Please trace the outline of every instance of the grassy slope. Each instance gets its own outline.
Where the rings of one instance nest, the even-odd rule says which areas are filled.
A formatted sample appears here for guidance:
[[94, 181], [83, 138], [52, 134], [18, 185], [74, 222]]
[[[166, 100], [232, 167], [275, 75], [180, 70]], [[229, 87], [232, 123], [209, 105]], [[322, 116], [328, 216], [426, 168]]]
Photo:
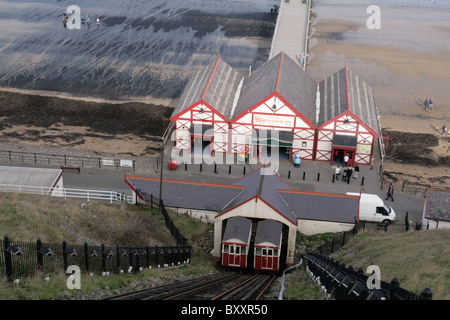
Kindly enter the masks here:
[[[0, 193], [0, 237], [7, 235], [14, 240], [35, 242], [38, 237], [44, 242], [61, 242], [65, 240], [69, 243], [80, 244], [85, 242], [95, 244], [172, 245], [173, 243], [160, 214], [143, 207], [129, 206], [122, 207], [94, 202], [81, 205], [86, 202], [66, 200], [37, 196]], [[426, 287], [431, 287], [434, 299], [450, 299], [450, 268], [450, 230], [432, 230], [397, 234], [368, 232], [359, 234], [343, 248], [334, 254], [333, 258], [357, 268], [361, 267], [365, 269], [374, 263], [380, 267], [382, 280], [388, 282], [394, 277], [398, 278], [402, 287], [411, 291], [419, 293]], [[193, 265], [176, 271], [194, 274], [212, 271], [214, 267], [209, 254], [213, 237], [213, 226], [189, 218], [184, 215], [172, 214], [173, 220], [194, 248]], [[35, 278], [17, 288], [7, 288], [0, 290], [0, 299], [51, 299], [57, 291], [65, 290], [66, 274], [53, 277], [54, 285], [44, 284]], [[321, 295], [311, 283], [304, 272], [298, 270], [288, 275], [287, 299], [323, 299]], [[99, 287], [120, 288], [130, 282], [154, 275], [154, 271], [138, 274], [134, 278], [118, 276], [107, 280], [100, 277], [82, 289], [92, 291]]]
[[[6, 193], [0, 193], [0, 235], [2, 239], [6, 234], [11, 240], [35, 242], [39, 238], [45, 243], [61, 243], [65, 240], [70, 244], [82, 244], [86, 242], [91, 245], [98, 245], [102, 243], [106, 245], [176, 245], [165, 225], [164, 220], [159, 212], [142, 206], [112, 205], [108, 203], [77, 201], [30, 195]], [[169, 270], [146, 270], [135, 275], [116, 275], [104, 278], [96, 274], [87, 281], [83, 281], [81, 292], [91, 295], [99, 289], [121, 290], [135, 283], [146, 283], [152, 278], [165, 277], [170, 282], [171, 276], [175, 277], [180, 275], [189, 276], [205, 274], [214, 270], [214, 263], [208, 254], [199, 249], [196, 240], [206, 237], [211, 234], [212, 226], [180, 215], [172, 214], [174, 221], [194, 248], [191, 264], [179, 269]], [[59, 292], [67, 291], [66, 283], [67, 275], [62, 273], [51, 275], [49, 283], [43, 281], [44, 275], [38, 274], [32, 279], [23, 279], [19, 286], [8, 285], [0, 278], [0, 300], [16, 300], [54, 299]]]
[[425, 231], [393, 234], [381, 232], [377, 233], [360, 233], [338, 252], [334, 253], [332, 257], [340, 262], [357, 269], [361, 266], [365, 271], [369, 265], [379, 265], [381, 272], [381, 281], [390, 282], [395, 276], [399, 279], [401, 287], [413, 292], [420, 293], [425, 288], [431, 288], [433, 292], [433, 299], [440, 300], [450, 300], [450, 230], [429, 230]]

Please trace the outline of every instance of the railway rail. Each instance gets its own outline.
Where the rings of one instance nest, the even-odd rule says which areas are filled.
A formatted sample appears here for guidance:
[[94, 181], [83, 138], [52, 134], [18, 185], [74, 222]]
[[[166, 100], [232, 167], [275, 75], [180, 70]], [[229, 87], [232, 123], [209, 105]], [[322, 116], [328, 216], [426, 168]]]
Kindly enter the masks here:
[[234, 272], [223, 272], [190, 280], [182, 281], [160, 286], [108, 297], [102, 300], [259, 300], [270, 287], [275, 277], [270, 275], [241, 274]]

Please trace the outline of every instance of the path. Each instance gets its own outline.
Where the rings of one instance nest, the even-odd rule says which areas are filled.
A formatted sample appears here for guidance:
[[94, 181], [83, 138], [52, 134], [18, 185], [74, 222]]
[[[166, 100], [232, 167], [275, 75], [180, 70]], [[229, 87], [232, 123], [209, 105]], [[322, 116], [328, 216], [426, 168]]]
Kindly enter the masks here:
[[[282, 0], [272, 42], [269, 58], [270, 59], [282, 51], [284, 52], [294, 60], [300, 64], [300, 55], [304, 52], [306, 56], [307, 46], [307, 41], [309, 20], [310, 0], [302, 1], [304, 0]], [[306, 65], [304, 62], [302, 66]]]

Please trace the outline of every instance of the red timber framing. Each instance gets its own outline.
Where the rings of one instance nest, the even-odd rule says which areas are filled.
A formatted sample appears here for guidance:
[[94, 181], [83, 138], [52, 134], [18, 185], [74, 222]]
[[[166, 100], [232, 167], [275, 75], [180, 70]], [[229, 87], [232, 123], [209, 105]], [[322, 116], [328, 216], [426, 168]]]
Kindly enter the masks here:
[[[223, 61], [219, 55], [218, 59], [198, 71], [194, 77], [190, 78], [170, 119], [173, 123], [174, 133], [172, 136], [174, 143], [174, 148], [185, 150], [189, 153], [196, 147], [202, 147], [202, 153], [204, 152], [203, 148], [209, 147], [211, 154], [217, 152], [226, 153], [228, 150], [230, 114], [241, 84], [244, 78], [234, 69], [230, 65]], [[201, 137], [201, 144], [197, 144]], [[197, 149], [194, 153], [198, 153]]]
[[[293, 154], [299, 153], [302, 159], [309, 160], [313, 160], [315, 125], [295, 107], [302, 107], [303, 106], [294, 106], [282, 92], [288, 95], [292, 95], [292, 89], [289, 76], [290, 71], [295, 75], [304, 70], [291, 70], [292, 63], [288, 57], [281, 53], [277, 58], [279, 61], [278, 65], [271, 64], [272, 69], [264, 69], [269, 74], [274, 74], [274, 68], [277, 68], [275, 81], [268, 83], [261, 89], [265, 91], [272, 86], [272, 93], [271, 93], [239, 114], [236, 114], [231, 123], [233, 138], [233, 153], [240, 149], [242, 142], [238, 143], [236, 135], [241, 135], [245, 136], [244, 142], [251, 139], [251, 130], [255, 129], [281, 132], [284, 131], [293, 133], [289, 141], [280, 141], [285, 148], [289, 145], [289, 158], [290, 162]], [[249, 145], [250, 155], [257, 156], [256, 148], [260, 148], [260, 146], [251, 143]], [[308, 104], [307, 102], [301, 101], [297, 98], [297, 103], [304, 104]], [[312, 106], [306, 105], [303, 107], [308, 108]], [[301, 88], [297, 88], [294, 90], [301, 90]]]
[[[373, 151], [374, 141], [378, 134], [357, 117], [349, 110], [348, 110], [343, 113], [323, 124], [318, 129], [316, 148], [316, 155], [315, 160], [320, 161], [328, 161], [332, 164], [338, 152], [335, 150], [344, 150], [344, 154], [351, 150], [353, 152], [352, 157], [353, 161], [351, 161], [350, 165], [359, 164], [369, 164]], [[353, 147], [333, 145], [333, 138], [337, 135], [356, 137], [356, 146]]]
[[320, 110], [323, 123], [318, 127], [317, 134], [315, 152], [315, 160], [320, 161], [329, 161], [332, 166], [335, 160], [341, 161], [346, 154], [350, 157], [349, 165], [360, 164], [369, 164], [373, 151], [375, 138], [380, 135], [365, 122], [355, 114], [363, 114], [368, 118], [372, 107], [368, 97], [370, 95], [368, 87], [355, 75], [346, 66], [320, 83], [319, 87], [321, 91], [321, 103]]

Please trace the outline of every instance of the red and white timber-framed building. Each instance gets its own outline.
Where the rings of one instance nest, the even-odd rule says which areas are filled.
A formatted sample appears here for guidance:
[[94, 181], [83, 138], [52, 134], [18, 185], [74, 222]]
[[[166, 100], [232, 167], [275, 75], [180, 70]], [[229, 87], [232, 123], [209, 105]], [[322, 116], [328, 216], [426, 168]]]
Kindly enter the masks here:
[[375, 139], [379, 136], [378, 122], [375, 110], [375, 102], [373, 92], [371, 88], [346, 66], [319, 83], [320, 101], [320, 105], [318, 117], [318, 126], [316, 142], [315, 160], [320, 161], [328, 161], [331, 165], [342, 163], [343, 157], [348, 154], [349, 158], [348, 165], [354, 166], [354, 164], [369, 164], [373, 153]]
[[275, 144], [278, 148], [280, 159], [291, 159], [297, 152], [303, 160], [328, 161], [330, 165], [341, 163], [345, 154], [349, 155], [349, 165], [370, 163], [379, 129], [374, 97], [372, 89], [346, 66], [329, 77], [318, 83], [309, 76], [298, 64], [282, 52], [247, 76], [241, 75], [220, 58], [200, 70], [187, 84], [171, 118], [174, 127], [173, 140], [175, 149], [189, 153], [226, 154], [240, 154], [244, 149], [252, 160], [271, 153]]
[[[228, 134], [230, 113], [235, 102], [235, 97], [238, 91], [238, 88], [244, 78], [229, 65], [219, 57], [218, 59], [201, 70], [189, 81], [185, 88], [177, 106], [174, 111], [170, 120], [175, 124], [172, 138], [174, 142], [174, 148], [189, 153], [194, 152], [199, 152], [196, 147], [204, 148], [205, 147], [209, 148], [209, 153], [219, 152], [226, 153], [228, 149]], [[194, 143], [196, 138], [201, 141], [203, 141], [203, 145]]]
[[262, 65], [244, 80], [236, 106], [232, 113], [231, 127], [232, 139], [230, 152], [238, 153], [244, 144], [248, 145], [250, 157], [259, 157], [263, 147], [271, 149], [276, 143], [279, 148], [280, 155], [289, 155], [289, 161], [294, 153], [299, 153], [302, 159], [313, 160], [315, 126], [313, 122], [315, 118], [317, 84], [300, 66], [285, 54], [282, 52]]

